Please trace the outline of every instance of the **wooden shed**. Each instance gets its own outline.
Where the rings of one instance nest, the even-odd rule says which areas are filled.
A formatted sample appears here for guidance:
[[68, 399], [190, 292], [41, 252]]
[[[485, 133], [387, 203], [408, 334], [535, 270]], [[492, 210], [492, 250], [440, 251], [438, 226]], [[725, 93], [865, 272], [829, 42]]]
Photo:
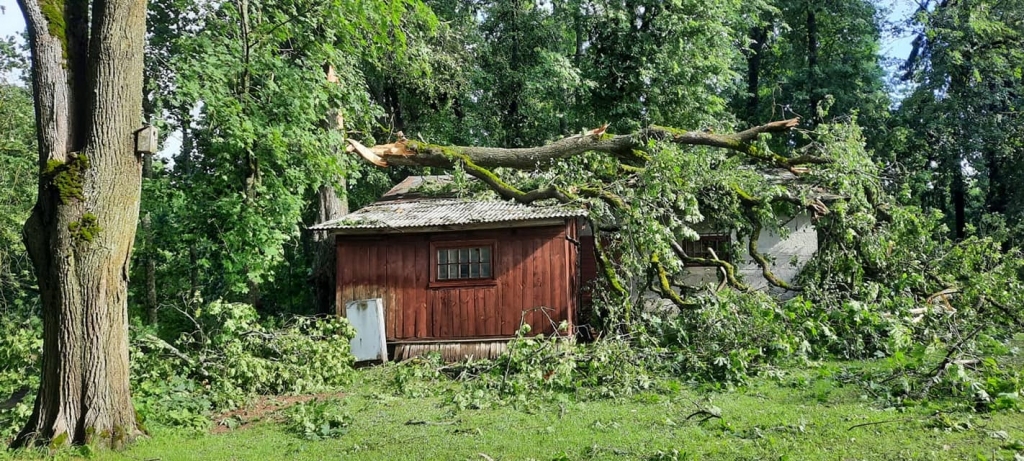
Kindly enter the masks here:
[[[379, 297], [384, 300], [386, 338], [392, 358], [404, 359], [437, 349], [449, 361], [467, 357], [492, 357], [500, 353], [524, 322], [532, 327], [531, 333], [554, 333], [563, 323], [571, 334], [580, 298], [580, 232], [584, 222], [585, 210], [563, 206], [530, 207], [506, 201], [464, 199], [435, 192], [450, 180], [444, 176], [416, 176], [405, 179], [375, 203], [336, 220], [316, 226], [315, 230], [329, 231], [335, 235], [338, 255], [336, 304], [339, 315], [343, 315], [346, 302]], [[433, 194], [423, 194], [424, 189], [436, 190]]]

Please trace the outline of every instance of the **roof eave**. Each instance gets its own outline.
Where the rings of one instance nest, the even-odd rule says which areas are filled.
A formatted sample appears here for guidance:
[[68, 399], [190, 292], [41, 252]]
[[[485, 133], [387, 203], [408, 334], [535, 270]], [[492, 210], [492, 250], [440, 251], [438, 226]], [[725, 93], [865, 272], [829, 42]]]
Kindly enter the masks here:
[[399, 228], [375, 227], [332, 228], [328, 227], [311, 227], [312, 230], [326, 231], [334, 235], [370, 235], [403, 234], [484, 230], [556, 226], [565, 225], [570, 219], [579, 219], [578, 215], [565, 217], [497, 222], [488, 222], [431, 226], [403, 227]]

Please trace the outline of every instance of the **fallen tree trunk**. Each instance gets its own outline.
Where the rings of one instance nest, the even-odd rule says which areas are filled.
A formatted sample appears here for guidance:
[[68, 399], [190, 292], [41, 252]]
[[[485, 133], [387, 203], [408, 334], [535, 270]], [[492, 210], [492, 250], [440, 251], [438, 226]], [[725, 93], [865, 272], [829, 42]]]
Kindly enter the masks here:
[[395, 143], [366, 147], [353, 140], [349, 149], [358, 153], [367, 160], [379, 166], [414, 166], [452, 168], [458, 162], [468, 162], [483, 168], [500, 167], [531, 170], [535, 168], [543, 168], [558, 160], [589, 152], [598, 152], [610, 154], [629, 164], [642, 163], [646, 160], [647, 141], [651, 139], [681, 145], [717, 147], [734, 151], [748, 156], [754, 160], [768, 163], [776, 167], [791, 169], [802, 165], [828, 163], [826, 159], [810, 155], [788, 158], [757, 149], [752, 143], [762, 134], [787, 132], [799, 125], [799, 118], [794, 118], [754, 127], [744, 131], [730, 134], [716, 134], [706, 131], [685, 131], [667, 127], [653, 126], [632, 134], [614, 135], [606, 133], [605, 126], [583, 133], [567, 137], [543, 146], [523, 148], [507, 148], [439, 145], [405, 139], [401, 139]]

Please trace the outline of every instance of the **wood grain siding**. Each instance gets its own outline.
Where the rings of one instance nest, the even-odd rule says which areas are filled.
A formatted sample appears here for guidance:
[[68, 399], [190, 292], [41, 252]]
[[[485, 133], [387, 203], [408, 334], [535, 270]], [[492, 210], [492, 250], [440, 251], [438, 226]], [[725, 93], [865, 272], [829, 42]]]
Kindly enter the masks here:
[[[563, 226], [422, 234], [389, 235], [373, 239], [345, 236], [337, 237], [338, 261], [338, 313], [343, 316], [345, 303], [352, 300], [379, 297], [385, 300], [385, 325], [388, 341], [509, 337], [515, 335], [524, 316], [535, 333], [552, 333], [556, 325], [563, 321], [571, 321], [577, 298], [576, 246], [567, 237], [576, 238], [575, 220]], [[495, 281], [490, 285], [442, 286], [431, 287], [431, 243], [463, 241], [489, 239], [494, 241], [493, 266]], [[539, 311], [540, 307], [548, 308], [547, 313]]]

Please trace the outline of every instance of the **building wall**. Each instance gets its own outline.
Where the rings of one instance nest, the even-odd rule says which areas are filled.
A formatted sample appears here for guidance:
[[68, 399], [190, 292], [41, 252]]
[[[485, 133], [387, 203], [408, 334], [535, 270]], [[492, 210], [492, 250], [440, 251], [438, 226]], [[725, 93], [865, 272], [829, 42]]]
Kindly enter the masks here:
[[[787, 282], [792, 282], [806, 263], [818, 249], [817, 234], [807, 213], [802, 212], [791, 219], [785, 226], [790, 233], [784, 238], [780, 235], [766, 230], [762, 231], [758, 243], [758, 251], [772, 262], [771, 269], [776, 276]], [[748, 254], [745, 242], [741, 243], [742, 250], [736, 263], [738, 275], [753, 289], [769, 291], [780, 295], [785, 291], [771, 286], [763, 276], [761, 268]], [[685, 283], [692, 286], [708, 283], [717, 283], [718, 277], [713, 267], [687, 268], [687, 274], [684, 278]]]
[[[338, 311], [343, 316], [345, 303], [355, 299], [383, 298], [385, 307], [385, 328], [388, 341], [480, 338], [513, 336], [523, 320], [531, 325], [533, 333], [554, 333], [554, 325], [572, 320], [577, 298], [578, 270], [576, 246], [569, 240], [576, 238], [575, 220], [564, 226], [479, 231], [389, 235], [376, 238], [338, 236]], [[494, 260], [495, 280], [493, 284], [457, 287], [430, 287], [430, 241], [495, 239]], [[533, 309], [542, 306], [551, 309], [546, 313]]]

